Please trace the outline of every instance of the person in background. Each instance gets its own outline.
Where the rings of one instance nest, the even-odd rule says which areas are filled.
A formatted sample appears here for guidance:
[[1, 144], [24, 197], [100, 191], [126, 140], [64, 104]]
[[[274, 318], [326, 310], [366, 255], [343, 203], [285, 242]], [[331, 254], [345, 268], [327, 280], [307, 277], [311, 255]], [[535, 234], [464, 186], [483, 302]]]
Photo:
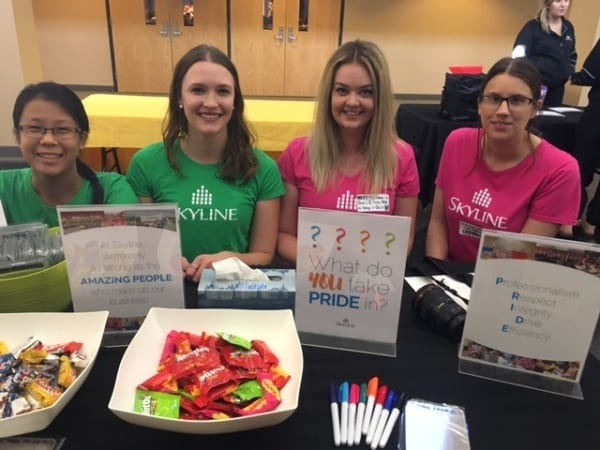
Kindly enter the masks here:
[[386, 207], [373, 212], [379, 214], [398, 215], [411, 217], [411, 247], [419, 192], [419, 181], [413, 148], [396, 137], [393, 124], [394, 108], [388, 65], [380, 49], [372, 42], [356, 40], [342, 44], [328, 60], [321, 78], [317, 101], [314, 129], [310, 136], [297, 138], [290, 142], [278, 162], [286, 190], [281, 209], [278, 244], [278, 254], [288, 261], [295, 263], [297, 254], [297, 231], [298, 207], [305, 207], [347, 211], [361, 211], [355, 197], [361, 194], [374, 194]]
[[588, 94], [588, 103], [577, 125], [575, 136], [575, 145], [573, 154], [579, 163], [582, 185], [582, 199], [580, 211], [580, 218], [585, 210], [585, 216], [577, 226], [575, 226], [572, 233], [576, 239], [586, 241], [594, 241], [600, 244], [600, 204], [600, 187], [597, 188], [594, 196], [586, 207], [587, 201], [586, 187], [592, 183], [595, 171], [600, 165], [600, 38], [587, 57], [581, 70], [573, 74], [571, 78], [572, 84], [592, 87]]
[[526, 23], [517, 36], [513, 47], [522, 46], [525, 56], [534, 62], [541, 75], [543, 85], [547, 86], [547, 92], [543, 101], [544, 106], [548, 107], [562, 105], [565, 85], [574, 71], [577, 61], [575, 33], [572, 23], [565, 18], [570, 5], [570, 0], [543, 0], [541, 9], [537, 13], [535, 18]]
[[426, 242], [426, 255], [438, 259], [462, 262], [475, 262], [482, 229], [491, 229], [551, 237], [555, 237], [561, 224], [576, 224], [579, 205], [580, 179], [576, 159], [554, 146], [534, 133], [532, 122], [541, 106], [539, 72], [530, 60], [523, 58], [503, 58], [493, 65], [484, 80], [478, 106], [481, 128], [463, 128], [453, 131], [446, 140], [439, 168]]
[[203, 269], [212, 267], [212, 263], [230, 257], [237, 257], [248, 265], [268, 265], [273, 258], [276, 245], [280, 198], [285, 191], [275, 162], [263, 152], [253, 148], [254, 138], [244, 118], [244, 103], [237, 70], [229, 58], [217, 48], [207, 45], [199, 45], [189, 50], [177, 63], [169, 91], [169, 105], [163, 132], [163, 141], [149, 145], [136, 153], [132, 159], [127, 176], [141, 202], [173, 202], [178, 203], [183, 257], [182, 268], [188, 279], [198, 283]]
[[119, 204], [137, 203], [137, 197], [123, 175], [112, 172], [96, 173], [78, 157], [84, 147], [89, 133], [89, 121], [81, 100], [69, 87], [53, 82], [42, 82], [26, 86], [17, 96], [13, 110], [13, 130], [22, 154], [29, 167], [0, 171], [0, 196], [8, 225], [32, 222], [42, 222], [51, 227], [59, 226], [56, 205]]

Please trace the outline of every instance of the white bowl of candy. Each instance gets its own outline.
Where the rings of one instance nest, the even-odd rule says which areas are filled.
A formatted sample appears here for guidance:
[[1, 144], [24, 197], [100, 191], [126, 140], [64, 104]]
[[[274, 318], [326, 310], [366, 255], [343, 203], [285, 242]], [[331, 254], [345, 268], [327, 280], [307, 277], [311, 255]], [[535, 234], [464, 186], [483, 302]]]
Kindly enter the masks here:
[[0, 313], [0, 438], [29, 433], [45, 429], [68, 403], [84, 382], [93, 366], [100, 346], [108, 315], [107, 311], [73, 313]]
[[124, 421], [141, 426], [169, 431], [194, 434], [221, 434], [272, 426], [286, 420], [297, 408], [303, 368], [303, 354], [291, 310], [177, 309], [155, 307], [150, 309], [143, 323], [126, 350], [121, 361], [108, 408]]

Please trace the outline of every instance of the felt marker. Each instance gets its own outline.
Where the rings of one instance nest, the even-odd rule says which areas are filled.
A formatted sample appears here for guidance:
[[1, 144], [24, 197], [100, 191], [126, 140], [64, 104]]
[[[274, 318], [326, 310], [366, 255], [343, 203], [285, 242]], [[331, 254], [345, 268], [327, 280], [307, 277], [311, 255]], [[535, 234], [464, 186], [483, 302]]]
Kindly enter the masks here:
[[384, 403], [386, 399], [387, 393], [387, 386], [383, 385], [384, 386], [380, 386], [377, 392], [376, 402], [373, 410], [373, 414], [370, 421], [369, 428], [366, 438], [367, 445], [370, 445], [373, 439], [375, 432]]
[[354, 429], [356, 417], [356, 413], [357, 405], [359, 398], [359, 391], [360, 389], [358, 384], [352, 383], [350, 387], [350, 398], [348, 414], [347, 446], [352, 446], [354, 442]]
[[367, 400], [362, 429], [362, 434], [366, 435], [368, 433], [371, 417], [373, 410], [377, 394], [378, 389], [379, 381], [378, 377], [373, 377], [368, 381], [367, 392]]
[[400, 415], [400, 411], [403, 409], [407, 393], [403, 392], [396, 406], [392, 410], [382, 433], [379, 445], [380, 448], [384, 448], [387, 444], [394, 426]]
[[340, 434], [340, 440], [341, 444], [347, 444], [348, 418], [348, 411], [349, 389], [348, 382], [344, 382], [340, 385], [339, 392], [339, 400], [341, 404], [341, 416], [340, 423], [341, 427]]
[[330, 383], [330, 406], [332, 422], [333, 432], [333, 438], [335, 447], [340, 446], [341, 442], [340, 433], [340, 425], [339, 410], [337, 400], [337, 387], [335, 383]]
[[396, 400], [396, 393], [392, 390], [390, 390], [387, 395], [386, 399], [377, 424], [373, 438], [371, 442], [371, 450], [375, 450], [378, 446], [382, 436], [382, 434], [389, 416], [390, 414], [390, 410], [395, 406]]
[[362, 383], [360, 387], [360, 399], [357, 408], [356, 421], [355, 425], [354, 438], [354, 444], [359, 446], [362, 436], [362, 427], [363, 423], [366, 404], [367, 394], [367, 383]]

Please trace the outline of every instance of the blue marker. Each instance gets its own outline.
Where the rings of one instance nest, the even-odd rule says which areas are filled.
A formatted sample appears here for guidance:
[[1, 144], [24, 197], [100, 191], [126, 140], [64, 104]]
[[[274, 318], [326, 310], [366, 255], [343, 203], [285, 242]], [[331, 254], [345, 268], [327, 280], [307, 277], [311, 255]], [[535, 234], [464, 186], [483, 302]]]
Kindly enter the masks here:
[[374, 434], [370, 443], [371, 450], [375, 450], [378, 446], [387, 420], [389, 416], [391, 409], [395, 406], [396, 400], [396, 393], [392, 390], [390, 390], [387, 395], [385, 402], [377, 423]]
[[341, 442], [340, 437], [340, 421], [338, 408], [337, 397], [337, 387], [335, 383], [331, 383], [330, 388], [330, 405], [332, 422], [333, 430], [333, 437], [335, 446], [339, 446]]
[[[400, 415], [402, 410], [403, 410], [407, 395], [406, 392], [403, 392], [400, 397], [396, 405], [392, 410], [390, 414], [382, 434], [381, 439], [379, 443], [379, 448], [385, 448], [387, 444], [394, 426]], [[401, 447], [401, 443], [400, 441], [401, 437], [399, 437], [398, 449], [402, 448]]]
[[339, 401], [341, 405], [341, 427], [340, 438], [341, 444], [347, 444], [348, 434], [348, 419], [349, 397], [349, 387], [348, 382], [344, 382], [340, 385], [339, 392]]

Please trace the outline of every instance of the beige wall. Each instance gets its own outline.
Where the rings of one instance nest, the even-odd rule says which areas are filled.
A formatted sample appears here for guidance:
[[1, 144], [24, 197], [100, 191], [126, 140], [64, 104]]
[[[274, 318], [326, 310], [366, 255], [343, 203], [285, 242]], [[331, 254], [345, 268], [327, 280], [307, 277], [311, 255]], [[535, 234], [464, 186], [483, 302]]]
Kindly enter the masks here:
[[[539, 2], [532, 0], [347, 0], [343, 36], [344, 41], [356, 38], [362, 38], [376, 41], [385, 52], [389, 62], [395, 93], [440, 94], [444, 79], [444, 74], [450, 65], [481, 65], [486, 69], [501, 57], [510, 55], [516, 35], [525, 22], [534, 17]], [[569, 16], [576, 29], [577, 48], [580, 55], [580, 65], [595, 41], [594, 36], [600, 12], [600, 0], [574, 0]], [[569, 94], [574, 96], [574, 103], [578, 102], [580, 88], [574, 88]]]
[[[444, 81], [444, 75], [449, 65], [481, 65], [486, 68], [499, 58], [510, 54], [515, 36], [524, 23], [535, 15], [538, 5], [536, 0], [345, 0], [343, 41], [360, 37], [375, 41], [381, 46], [389, 60], [395, 93], [439, 95]], [[77, 85], [113, 86], [108, 33], [104, 0], [30, 0], [33, 5], [44, 78]], [[577, 46], [582, 59], [592, 47], [600, 10], [600, 0], [574, 0], [570, 16], [576, 28]], [[567, 90], [567, 98], [577, 104], [581, 91], [579, 87]]]
[[[105, 0], [31, 0], [33, 6], [43, 73], [45, 79], [73, 85], [113, 86], [108, 29], [105, 4]], [[140, 5], [144, 4], [139, 0]]]
[[19, 92], [25, 84], [41, 80], [41, 69], [39, 63], [39, 55], [35, 38], [35, 30], [30, 0], [0, 0], [0, 42], [2, 42], [2, 60], [3, 68], [1, 72], [0, 93], [1, 102], [0, 107], [0, 146], [6, 146], [13, 145], [15, 141], [12, 131], [12, 109], [14, 101]]

